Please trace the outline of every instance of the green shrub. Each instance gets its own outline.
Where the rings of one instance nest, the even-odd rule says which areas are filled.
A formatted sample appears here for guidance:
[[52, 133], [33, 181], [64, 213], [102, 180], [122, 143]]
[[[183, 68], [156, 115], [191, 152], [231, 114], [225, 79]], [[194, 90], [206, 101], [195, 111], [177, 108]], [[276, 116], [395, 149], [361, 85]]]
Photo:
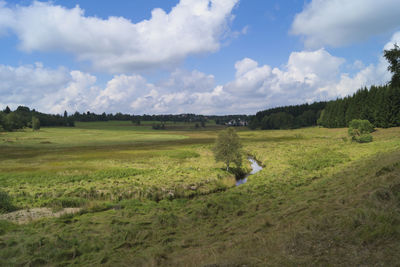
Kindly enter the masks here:
[[373, 137], [369, 134], [374, 131], [373, 125], [367, 120], [352, 120], [349, 124], [348, 134], [352, 139], [354, 141], [361, 143], [371, 142]]
[[16, 209], [12, 203], [12, 200], [11, 197], [8, 195], [9, 194], [3, 191], [0, 191], [0, 213], [3, 213], [10, 212]]
[[361, 135], [357, 141], [360, 143], [365, 143], [372, 142], [373, 140], [373, 139], [372, 135], [368, 134], [363, 134], [365, 135]]

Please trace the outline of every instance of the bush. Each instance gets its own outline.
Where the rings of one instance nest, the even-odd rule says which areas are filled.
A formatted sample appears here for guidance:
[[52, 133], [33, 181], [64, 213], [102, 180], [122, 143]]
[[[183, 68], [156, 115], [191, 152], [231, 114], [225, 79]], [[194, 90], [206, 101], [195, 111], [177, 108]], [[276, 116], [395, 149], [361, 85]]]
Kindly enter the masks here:
[[348, 134], [352, 139], [354, 141], [361, 143], [371, 142], [373, 137], [369, 134], [374, 131], [373, 125], [367, 120], [352, 120], [349, 124]]
[[361, 135], [357, 141], [360, 143], [365, 143], [372, 142], [373, 140], [373, 139], [372, 135], [368, 134], [363, 134], [365, 135]]
[[5, 192], [4, 191], [0, 191], [0, 213], [4, 213], [13, 211], [16, 209], [12, 203], [11, 197]]

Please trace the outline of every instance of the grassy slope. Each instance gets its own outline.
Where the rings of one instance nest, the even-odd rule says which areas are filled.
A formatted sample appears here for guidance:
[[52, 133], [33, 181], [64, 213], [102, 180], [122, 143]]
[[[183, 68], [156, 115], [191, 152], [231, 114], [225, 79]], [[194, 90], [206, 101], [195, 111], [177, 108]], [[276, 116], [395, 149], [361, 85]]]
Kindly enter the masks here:
[[[81, 214], [54, 219], [44, 219], [21, 227], [4, 221], [0, 225], [0, 265], [29, 263], [38, 264], [103, 264], [111, 266], [120, 265], [198, 265], [213, 264], [228, 265], [232, 264], [267, 265], [375, 265], [394, 265], [400, 263], [400, 146], [399, 129], [380, 130], [374, 133], [375, 142], [367, 144], [353, 144], [345, 141], [346, 129], [332, 130], [311, 128], [292, 131], [246, 131], [240, 132], [246, 151], [256, 156], [267, 168], [251, 177], [247, 184], [223, 192], [187, 199], [163, 200], [158, 203], [145, 198], [116, 200], [84, 209]], [[187, 137], [184, 144], [174, 140], [159, 144], [159, 148], [169, 147], [171, 151], [183, 149], [201, 154], [193, 162], [191, 158], [185, 159], [194, 168], [200, 168], [206, 163], [213, 164], [211, 159], [205, 163], [203, 157], [208, 158], [209, 140], [216, 134], [212, 132], [192, 133], [181, 132]], [[10, 183], [6, 188], [11, 191], [18, 185]], [[128, 179], [122, 175], [114, 180]], [[138, 158], [128, 158], [134, 163]], [[136, 150], [132, 147], [127, 147], [132, 152]], [[150, 175], [148, 179], [159, 179]], [[159, 159], [151, 163], [156, 165]], [[40, 202], [40, 198], [32, 203]]]

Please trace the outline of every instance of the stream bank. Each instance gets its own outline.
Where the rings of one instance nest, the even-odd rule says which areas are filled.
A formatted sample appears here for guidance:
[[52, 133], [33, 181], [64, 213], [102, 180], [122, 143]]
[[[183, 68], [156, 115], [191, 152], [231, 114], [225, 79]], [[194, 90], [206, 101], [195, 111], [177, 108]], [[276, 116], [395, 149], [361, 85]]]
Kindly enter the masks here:
[[246, 176], [242, 178], [237, 180], [236, 182], [236, 186], [238, 186], [247, 182], [247, 178], [251, 175], [252, 175], [262, 170], [263, 168], [254, 158], [250, 157], [248, 157], [249, 162], [250, 160], [252, 170], [251, 171], [251, 172], [246, 175]]

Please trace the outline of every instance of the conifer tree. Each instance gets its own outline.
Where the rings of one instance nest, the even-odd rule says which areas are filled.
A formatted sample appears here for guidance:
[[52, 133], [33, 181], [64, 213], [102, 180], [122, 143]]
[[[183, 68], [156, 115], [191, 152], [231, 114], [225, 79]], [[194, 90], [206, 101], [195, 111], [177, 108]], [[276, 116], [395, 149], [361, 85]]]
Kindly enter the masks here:
[[399, 87], [400, 85], [400, 47], [396, 44], [394, 44], [394, 48], [388, 50], [384, 50], [384, 56], [387, 60], [389, 63], [388, 69], [393, 75], [390, 82], [390, 85], [394, 87]]

